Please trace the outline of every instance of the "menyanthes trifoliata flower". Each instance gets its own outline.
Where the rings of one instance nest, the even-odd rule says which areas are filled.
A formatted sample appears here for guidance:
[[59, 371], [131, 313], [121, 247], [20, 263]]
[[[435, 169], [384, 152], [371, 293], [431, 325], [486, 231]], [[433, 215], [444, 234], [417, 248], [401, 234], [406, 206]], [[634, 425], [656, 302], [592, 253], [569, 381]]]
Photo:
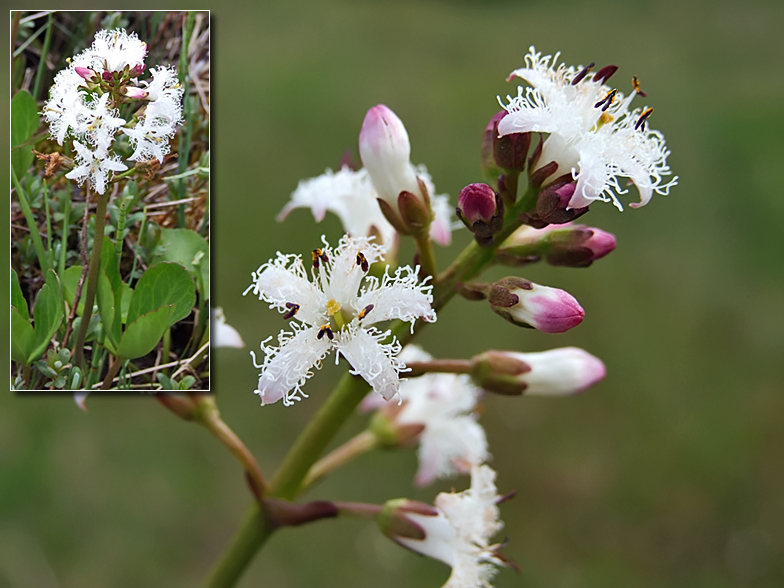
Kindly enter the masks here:
[[[400, 385], [399, 394], [402, 405], [390, 405], [376, 395], [364, 398], [361, 409], [380, 408], [373, 421], [379, 429], [371, 425], [371, 430], [380, 430], [392, 436], [390, 445], [394, 446], [411, 443], [415, 439], [419, 444], [418, 457], [419, 465], [415, 480], [417, 486], [425, 486], [440, 478], [448, 478], [460, 473], [469, 473], [472, 467], [485, 462], [489, 457], [485, 432], [478, 422], [477, 405], [483, 392], [473, 384], [468, 375], [447, 373], [429, 373], [421, 376], [404, 380]], [[434, 358], [416, 345], [407, 345], [399, 357], [406, 363], [428, 361]]]
[[519, 87], [517, 97], [507, 97], [508, 105], [501, 104], [509, 113], [497, 123], [500, 137], [512, 133], [538, 132], [549, 133], [534, 169], [555, 161], [558, 165], [548, 182], [570, 173], [577, 182], [576, 188], [568, 203], [570, 209], [585, 207], [595, 200], [610, 201], [622, 211], [619, 196], [628, 192], [621, 178], [627, 178], [635, 184], [640, 194], [640, 203], [631, 203], [632, 208], [643, 206], [651, 199], [653, 192], [666, 195], [677, 182], [677, 177], [666, 181], [671, 172], [666, 160], [669, 154], [662, 134], [645, 124], [653, 109], [648, 107], [630, 110], [630, 104], [636, 95], [644, 96], [635, 77], [632, 82], [633, 90], [628, 96], [604, 84], [618, 68], [609, 65], [592, 75], [588, 73], [592, 67], [556, 65], [559, 54], [543, 56], [531, 47], [525, 58], [526, 67], [513, 71], [510, 77], [522, 77], [531, 87]]
[[332, 250], [324, 239], [324, 247], [313, 250], [310, 281], [301, 256], [278, 254], [277, 258], [264, 264], [252, 274], [253, 283], [244, 293], [251, 292], [284, 314], [284, 318], [291, 319], [291, 332], [281, 331], [278, 339], [281, 347], [266, 346], [271, 336], [260, 344], [265, 354], [257, 390], [263, 405], [282, 400], [286, 406], [306, 396], [301, 387], [328, 352], [334, 349], [345, 357], [353, 369], [351, 373], [360, 375], [387, 401], [398, 392], [400, 372], [406, 369], [404, 363], [397, 358], [401, 345], [395, 340], [383, 342], [390, 335], [371, 326], [382, 321], [398, 319], [413, 323], [420, 318], [432, 323], [437, 318], [432, 306], [431, 286], [419, 282], [416, 269], [406, 266], [398, 268], [392, 276], [387, 269], [382, 279], [366, 275], [370, 265], [383, 258], [385, 247], [371, 243], [369, 238], [343, 237], [336, 250]]
[[452, 568], [452, 573], [443, 588], [491, 588], [490, 582], [497, 566], [509, 565], [500, 552], [501, 544], [491, 544], [490, 539], [504, 527], [499, 518], [498, 503], [504, 499], [497, 494], [495, 483], [496, 473], [487, 465], [472, 467], [470, 489], [459, 493], [439, 493], [435, 500], [435, 507], [403, 499], [390, 501], [386, 504], [378, 521], [383, 532], [397, 543], [411, 550], [444, 562]]

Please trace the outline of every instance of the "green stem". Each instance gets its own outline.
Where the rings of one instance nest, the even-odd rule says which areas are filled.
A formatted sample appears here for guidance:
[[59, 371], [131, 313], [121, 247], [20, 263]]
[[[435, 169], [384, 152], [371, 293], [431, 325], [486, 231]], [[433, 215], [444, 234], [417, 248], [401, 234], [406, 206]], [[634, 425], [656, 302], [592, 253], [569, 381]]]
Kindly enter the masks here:
[[264, 516], [259, 503], [255, 502], [252, 506], [232, 543], [211, 573], [205, 585], [206, 588], [226, 588], [234, 586], [257, 552], [269, 538], [275, 529], [274, 525]]
[[41, 53], [33, 88], [32, 96], [37, 100], [46, 60], [48, 53], [51, 41], [53, 26], [53, 13], [50, 12], [48, 16], [47, 27]]
[[194, 419], [212, 433], [220, 442], [226, 446], [242, 465], [252, 479], [256, 488], [262, 495], [268, 491], [268, 484], [257, 462], [245, 445], [232, 429], [222, 420], [214, 399], [210, 396], [199, 396], [195, 406]]
[[109, 390], [111, 387], [112, 381], [119, 371], [124, 361], [121, 358], [113, 356], [106, 376], [101, 387], [101, 390]]
[[[106, 212], [108, 200], [108, 193], [98, 195], [98, 199], [95, 219], [96, 219], [93, 247], [89, 265], [89, 270], [87, 280], [87, 291], [85, 297], [82, 319], [75, 344], [73, 356], [73, 363], [82, 367], [83, 359], [83, 348], [92, 313], [98, 279], [98, 275], [101, 258], [101, 252], [104, 233]], [[89, 191], [88, 200], [85, 205], [89, 206]]]
[[48, 260], [35, 219], [30, 208], [26, 194], [22, 188], [14, 170], [12, 166], [11, 170], [12, 174], [12, 178], [17, 190], [18, 199], [27, 223], [30, 230], [33, 243], [39, 262], [43, 274], [45, 275], [49, 267]]
[[62, 204], [64, 213], [63, 226], [61, 238], [61, 248], [58, 268], [59, 268], [58, 275], [62, 281], [64, 279], [65, 263], [68, 249], [67, 244], [69, 231], [70, 211], [70, 183], [68, 183], [66, 187], [64, 201]]
[[428, 233], [424, 232], [413, 236], [419, 256], [419, 263], [424, 273], [430, 276], [437, 276], [437, 268], [433, 246]]
[[360, 377], [346, 373], [335, 389], [297, 439], [278, 470], [271, 484], [270, 496], [292, 500], [301, 492], [302, 482], [313, 464], [317, 461], [326, 446], [333, 438], [343, 424], [354, 412], [361, 401], [369, 390], [369, 385]]
[[53, 251], [53, 241], [52, 237], [51, 220], [48, 191], [46, 180], [42, 180], [43, 194], [45, 208], [46, 224], [47, 248], [47, 254], [49, 265], [54, 267], [55, 261]]
[[415, 377], [427, 373], [443, 373], [466, 374], [471, 372], [471, 363], [469, 360], [449, 359], [444, 359], [440, 360], [435, 360], [419, 362], [406, 362], [406, 366], [412, 371], [406, 373], [406, 377]]
[[328, 454], [314, 464], [310, 469], [305, 479], [302, 484], [302, 491], [309, 489], [316, 484], [328, 474], [336, 469], [378, 446], [378, 439], [376, 435], [369, 430], [365, 430]]

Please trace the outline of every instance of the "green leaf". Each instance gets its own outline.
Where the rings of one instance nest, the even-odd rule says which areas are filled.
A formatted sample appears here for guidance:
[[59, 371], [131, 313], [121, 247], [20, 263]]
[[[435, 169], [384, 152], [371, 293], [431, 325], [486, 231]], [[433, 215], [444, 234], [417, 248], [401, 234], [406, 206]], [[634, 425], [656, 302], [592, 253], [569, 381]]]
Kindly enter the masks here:
[[62, 323], [64, 316], [63, 298], [59, 280], [54, 270], [48, 269], [45, 284], [39, 293], [34, 307], [35, 339], [35, 348], [29, 358], [32, 362], [37, 359], [46, 351], [52, 337]]
[[13, 360], [25, 366], [31, 363], [29, 359], [35, 345], [35, 332], [30, 322], [24, 318], [16, 307], [11, 306], [11, 355]]
[[121, 335], [121, 320], [123, 288], [122, 280], [120, 276], [114, 249], [110, 239], [105, 236], [101, 252], [101, 264], [98, 278], [97, 293], [97, 300], [104, 329], [110, 339], [116, 346], [119, 342]]
[[168, 263], [164, 262], [149, 268], [138, 281], [128, 311], [127, 320], [129, 324], [142, 315], [158, 309], [163, 306], [175, 305], [170, 317], [168, 327], [186, 317], [191, 311], [195, 303], [195, 288], [194, 283], [187, 269], [178, 263]]
[[124, 359], [131, 359], [142, 357], [152, 351], [161, 339], [164, 333], [169, 326], [174, 309], [174, 305], [167, 305], [156, 310], [139, 316], [132, 322], [128, 326], [123, 334], [115, 355]]
[[32, 136], [38, 127], [38, 115], [35, 101], [27, 91], [21, 90], [13, 98], [11, 104], [11, 157], [12, 165], [17, 177], [21, 179], [25, 175], [33, 160], [32, 146], [19, 147], [17, 150], [12, 148], [25, 144]]
[[27, 302], [22, 292], [16, 272], [12, 268], [11, 293], [11, 305], [15, 307], [23, 318], [29, 321], [29, 311]]
[[182, 264], [193, 274], [198, 270], [193, 263], [196, 256], [200, 251], [206, 254], [209, 249], [207, 241], [198, 233], [189, 229], [163, 229], [161, 233], [161, 240], [160, 245], [163, 247], [157, 253], [151, 262], [156, 263], [162, 261], [177, 262]]
[[25, 90], [20, 90], [13, 98], [11, 102], [11, 148], [16, 147], [28, 141], [33, 135], [37, 129], [39, 122], [39, 118], [35, 101], [30, 93]]
[[[75, 299], [75, 294], [82, 271], [82, 266], [73, 266], [66, 269], [62, 277], [62, 281], [65, 298], [69, 305], [72, 306]], [[84, 300], [81, 296], [77, 310], [77, 315], [82, 317], [84, 306]]]

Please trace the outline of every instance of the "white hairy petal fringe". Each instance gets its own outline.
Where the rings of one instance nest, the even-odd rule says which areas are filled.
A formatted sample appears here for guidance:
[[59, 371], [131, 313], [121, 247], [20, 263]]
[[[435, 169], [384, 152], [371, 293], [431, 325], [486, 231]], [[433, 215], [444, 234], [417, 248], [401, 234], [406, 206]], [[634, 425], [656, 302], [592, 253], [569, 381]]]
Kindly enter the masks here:
[[354, 321], [346, 331], [335, 334], [335, 343], [337, 348], [352, 366], [350, 373], [361, 376], [372, 386], [375, 391], [388, 401], [397, 393], [399, 385], [399, 378], [398, 373], [405, 370], [405, 365], [396, 357], [402, 348], [395, 338], [390, 344], [381, 342], [390, 335], [390, 331], [380, 332], [373, 328], [368, 330], [361, 328]]
[[314, 327], [304, 329], [292, 322], [292, 333], [281, 331], [278, 337], [279, 347], [267, 346], [270, 337], [261, 343], [261, 349], [265, 355], [262, 365], [257, 365], [253, 351], [254, 364], [262, 369], [257, 388], [254, 392], [260, 396], [262, 405], [270, 404], [282, 399], [284, 405], [288, 406], [307, 396], [300, 388], [313, 374], [312, 367], [321, 368], [321, 361], [331, 348], [331, 343], [328, 338], [317, 339], [318, 329]]

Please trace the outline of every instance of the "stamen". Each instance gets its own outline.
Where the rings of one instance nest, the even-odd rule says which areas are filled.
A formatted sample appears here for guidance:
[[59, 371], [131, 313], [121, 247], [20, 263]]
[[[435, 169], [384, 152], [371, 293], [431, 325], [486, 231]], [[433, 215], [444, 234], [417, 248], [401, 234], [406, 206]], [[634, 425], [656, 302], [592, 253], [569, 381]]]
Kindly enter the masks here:
[[593, 77], [593, 81], [603, 84], [617, 71], [618, 67], [614, 65], [609, 65], [600, 69]]
[[285, 306], [290, 310], [284, 314], [283, 318], [287, 320], [295, 316], [300, 309], [300, 305], [296, 303], [286, 302]]
[[363, 310], [362, 309], [356, 317], [360, 320], [364, 319], [371, 310], [373, 310], [374, 306], [373, 304], [368, 304]]
[[322, 339], [325, 333], [331, 341], [334, 339], [334, 335], [329, 325], [326, 324], [321, 326], [317, 337], [318, 341]]
[[356, 258], [356, 264], [360, 266], [364, 273], [369, 271], [369, 266], [368, 262], [366, 258], [362, 252], [358, 252]]
[[635, 125], [635, 130], [640, 130], [644, 131], [646, 119], [652, 114], [654, 108], [650, 107], [643, 111], [641, 115]]
[[594, 105], [595, 109], [602, 105], [602, 111], [606, 111], [613, 102], [617, 93], [617, 89], [613, 89], [601, 100]]
[[592, 70], [595, 65], [595, 62], [591, 62], [591, 63], [581, 70], [574, 78], [571, 83], [572, 85], [576, 85], [585, 78], [588, 73]]
[[319, 269], [319, 259], [325, 263], [329, 261], [328, 257], [321, 248], [315, 248], [312, 252], [313, 265], [314, 269]]
[[647, 94], [641, 89], [639, 81], [637, 77], [638, 76], [633, 76], [632, 81], [633, 88], [636, 94], [642, 97], [647, 97]]

